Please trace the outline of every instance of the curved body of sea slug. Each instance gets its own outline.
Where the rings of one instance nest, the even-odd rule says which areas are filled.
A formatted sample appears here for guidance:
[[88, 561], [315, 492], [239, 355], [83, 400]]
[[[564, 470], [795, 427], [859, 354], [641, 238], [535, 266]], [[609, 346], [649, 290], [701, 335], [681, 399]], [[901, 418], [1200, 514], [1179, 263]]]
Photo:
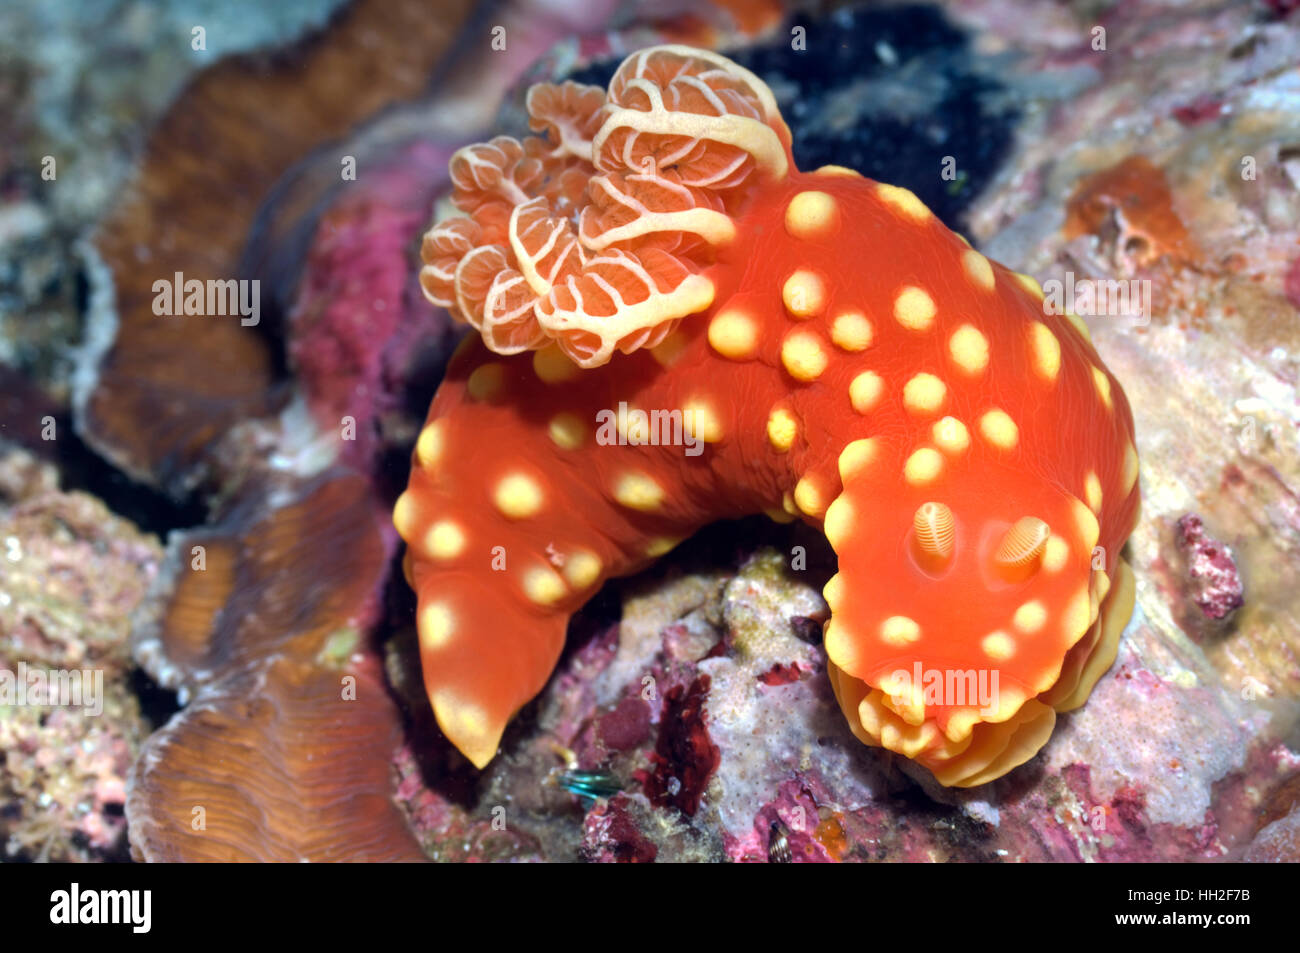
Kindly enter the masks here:
[[479, 330], [454, 357], [417, 443], [410, 482], [393, 519], [408, 545], [407, 576], [416, 592], [425, 683], [441, 728], [480, 767], [493, 758], [506, 722], [543, 687], [561, 650], [568, 618], [608, 578], [634, 572], [710, 521], [759, 512], [823, 527], [840, 563], [825, 592], [832, 611], [825, 642], [835, 694], [856, 737], [924, 763], [943, 784], [969, 786], [995, 778], [1031, 757], [1049, 738], [1056, 713], [1080, 705], [1111, 661], [1134, 600], [1131, 573], [1118, 555], [1138, 516], [1137, 463], [1129, 405], [1077, 319], [1046, 313], [1037, 284], [983, 258], [908, 192], [833, 166], [805, 174], [793, 167], [789, 134], [765, 85], [719, 55], [670, 45], [630, 56], [605, 91], [573, 84], [535, 87], [528, 100], [540, 136], [470, 147], [453, 159], [454, 203], [468, 214], [435, 224], [424, 240], [425, 293]]

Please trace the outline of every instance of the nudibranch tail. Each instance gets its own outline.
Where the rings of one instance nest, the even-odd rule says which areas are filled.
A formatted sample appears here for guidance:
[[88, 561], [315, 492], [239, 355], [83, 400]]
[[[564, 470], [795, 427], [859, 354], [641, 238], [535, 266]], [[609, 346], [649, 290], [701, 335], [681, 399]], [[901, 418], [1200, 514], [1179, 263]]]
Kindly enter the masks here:
[[[480, 768], [493, 757], [505, 726], [518, 709], [541, 690], [560, 653], [569, 616], [593, 595], [605, 579], [635, 572], [720, 515], [737, 515], [761, 509], [759, 498], [733, 494], [707, 464], [682, 473], [684, 452], [717, 436], [707, 408], [677, 386], [664, 386], [660, 357], [648, 351], [629, 356], [617, 375], [580, 369], [555, 348], [534, 352], [533, 357], [503, 360], [470, 337], [455, 356], [418, 441], [410, 484], [395, 507], [394, 522], [408, 545], [407, 575], [418, 597], [417, 620], [426, 689], [443, 732]], [[665, 420], [625, 405], [636, 394], [656, 394], [655, 402], [678, 409]]]
[[1131, 414], [1122, 389], [1101, 363], [1081, 319], [1050, 313], [1035, 282], [991, 262], [946, 228], [912, 193], [832, 166], [808, 174], [793, 168], [789, 134], [765, 85], [719, 55], [663, 46], [630, 56], [605, 91], [570, 84], [534, 88], [528, 99], [538, 137], [468, 147], [453, 159], [454, 201], [467, 215], [434, 225], [423, 244], [425, 293], [479, 330], [455, 356], [417, 443], [411, 482], [395, 511], [415, 592], [426, 687], [442, 729], [478, 766], [488, 763], [511, 716], [540, 690], [560, 653], [567, 619], [605, 579], [634, 572], [706, 523], [756, 512], [803, 520], [824, 530], [840, 565], [824, 593], [833, 613], [825, 637], [832, 687], [855, 736], [924, 764], [942, 784], [968, 786], [992, 780], [1032, 757], [1050, 737], [1057, 713], [1081, 705], [1111, 661], [1133, 604], [1133, 579], [1119, 553], [1138, 516], [1138, 472]]

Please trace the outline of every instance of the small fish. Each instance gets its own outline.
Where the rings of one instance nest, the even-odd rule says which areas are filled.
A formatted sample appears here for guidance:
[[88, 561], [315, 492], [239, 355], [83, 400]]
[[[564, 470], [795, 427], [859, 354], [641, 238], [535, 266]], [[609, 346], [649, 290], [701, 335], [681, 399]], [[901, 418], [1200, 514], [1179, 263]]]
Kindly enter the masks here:
[[778, 820], [773, 820], [770, 826], [769, 834], [768, 857], [770, 863], [792, 863], [792, 857], [787, 828]]
[[559, 783], [564, 789], [588, 802], [600, 798], [608, 798], [622, 791], [622, 785], [615, 776], [604, 770], [590, 771], [573, 769], [564, 771], [560, 776]]

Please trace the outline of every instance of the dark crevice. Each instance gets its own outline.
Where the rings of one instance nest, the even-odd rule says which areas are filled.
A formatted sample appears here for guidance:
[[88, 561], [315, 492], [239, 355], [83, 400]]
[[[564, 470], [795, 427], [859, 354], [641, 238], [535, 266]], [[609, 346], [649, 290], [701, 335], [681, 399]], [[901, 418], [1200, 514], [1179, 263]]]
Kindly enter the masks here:
[[[875, 180], [910, 188], [948, 227], [959, 228], [965, 211], [995, 175], [1010, 147], [1019, 114], [1008, 91], [996, 78], [997, 63], [972, 51], [967, 34], [949, 22], [940, 9], [922, 4], [878, 9], [842, 9], [825, 16], [797, 15], [765, 43], [723, 53], [768, 83], [791, 130], [793, 155], [800, 170], [811, 171], [828, 163], [852, 168]], [[572, 73], [569, 79], [605, 87], [621, 59], [607, 59]], [[805, 50], [793, 50], [794, 29], [802, 26]], [[950, 177], [943, 177], [943, 157], [952, 156]]]
[[181, 708], [176, 693], [163, 687], [153, 680], [143, 669], [134, 668], [129, 675], [131, 691], [139, 701], [142, 714], [152, 729], [156, 730], [166, 724]]
[[195, 495], [178, 501], [158, 489], [135, 481], [100, 456], [75, 433], [70, 420], [63, 419], [57, 422], [59, 437], [54, 442], [62, 489], [66, 491], [81, 491], [97, 497], [114, 513], [132, 522], [142, 531], [155, 534], [165, 540], [169, 531], [199, 525], [206, 520], [206, 508]]

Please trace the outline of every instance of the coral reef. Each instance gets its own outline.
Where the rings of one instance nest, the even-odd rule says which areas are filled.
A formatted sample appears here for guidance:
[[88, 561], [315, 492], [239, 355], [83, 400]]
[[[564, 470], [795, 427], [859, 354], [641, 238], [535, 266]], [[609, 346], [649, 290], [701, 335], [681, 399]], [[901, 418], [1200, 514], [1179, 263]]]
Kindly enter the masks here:
[[[209, 31], [207, 52], [188, 45], [197, 4], [57, 6], [19, 0], [0, 16], [0, 438], [0, 668], [93, 665], [104, 672], [104, 715], [30, 704], [0, 714], [0, 838], [5, 859], [122, 860], [125, 819], [136, 858], [749, 861], [1296, 860], [1297, 701], [1300, 697], [1298, 380], [1300, 109], [1294, 78], [1300, 35], [1293, 3], [1139, 2], [1079, 6], [1001, 0], [853, 9], [790, 18], [774, 3], [738, 19], [711, 5], [663, 20], [655, 4], [506, 3], [493, 10], [511, 35], [508, 51], [492, 51], [466, 3], [429, 18], [427, 3], [229, 4], [231, 28]], [[421, 680], [415, 601], [401, 581], [396, 538], [385, 522], [455, 331], [418, 293], [418, 240], [454, 149], [500, 130], [525, 136], [530, 82], [606, 84], [626, 51], [672, 41], [721, 50], [770, 86], [801, 168], [836, 161], [909, 189], [983, 252], [1055, 288], [1105, 281], [1148, 281], [1150, 308], [1083, 315], [1096, 348], [1133, 403], [1144, 512], [1124, 555], [1135, 569], [1137, 609], [1088, 705], [1061, 718], [1042, 753], [1006, 777], [970, 790], [944, 788], [906, 758], [856, 744], [827, 682], [824, 587], [836, 564], [820, 533], [756, 519], [706, 528], [638, 576], [604, 585], [573, 618], [553, 677], [506, 729], [500, 757], [479, 773], [435, 727]], [[180, 270], [190, 276], [262, 279], [262, 322], [154, 316], [151, 282]], [[1194, 579], [1190, 566], [1227, 543], [1245, 601], [1216, 620], [1201, 609], [1214, 573], [1213, 613], [1236, 601], [1225, 565]], [[173, 721], [171, 698], [133, 668], [125, 639], [138, 623], [140, 656], [185, 702]], [[1194, 512], [1207, 535], [1182, 549], [1178, 521]], [[310, 831], [285, 803], [319, 808], [326, 822]], [[193, 571], [194, 545], [205, 546], [207, 576]], [[78, 242], [90, 222], [102, 222], [96, 246]], [[57, 180], [41, 178], [45, 156], [57, 159]], [[356, 180], [340, 177], [344, 156], [356, 158]], [[792, 49], [791, 26], [804, 27], [805, 50]]]

